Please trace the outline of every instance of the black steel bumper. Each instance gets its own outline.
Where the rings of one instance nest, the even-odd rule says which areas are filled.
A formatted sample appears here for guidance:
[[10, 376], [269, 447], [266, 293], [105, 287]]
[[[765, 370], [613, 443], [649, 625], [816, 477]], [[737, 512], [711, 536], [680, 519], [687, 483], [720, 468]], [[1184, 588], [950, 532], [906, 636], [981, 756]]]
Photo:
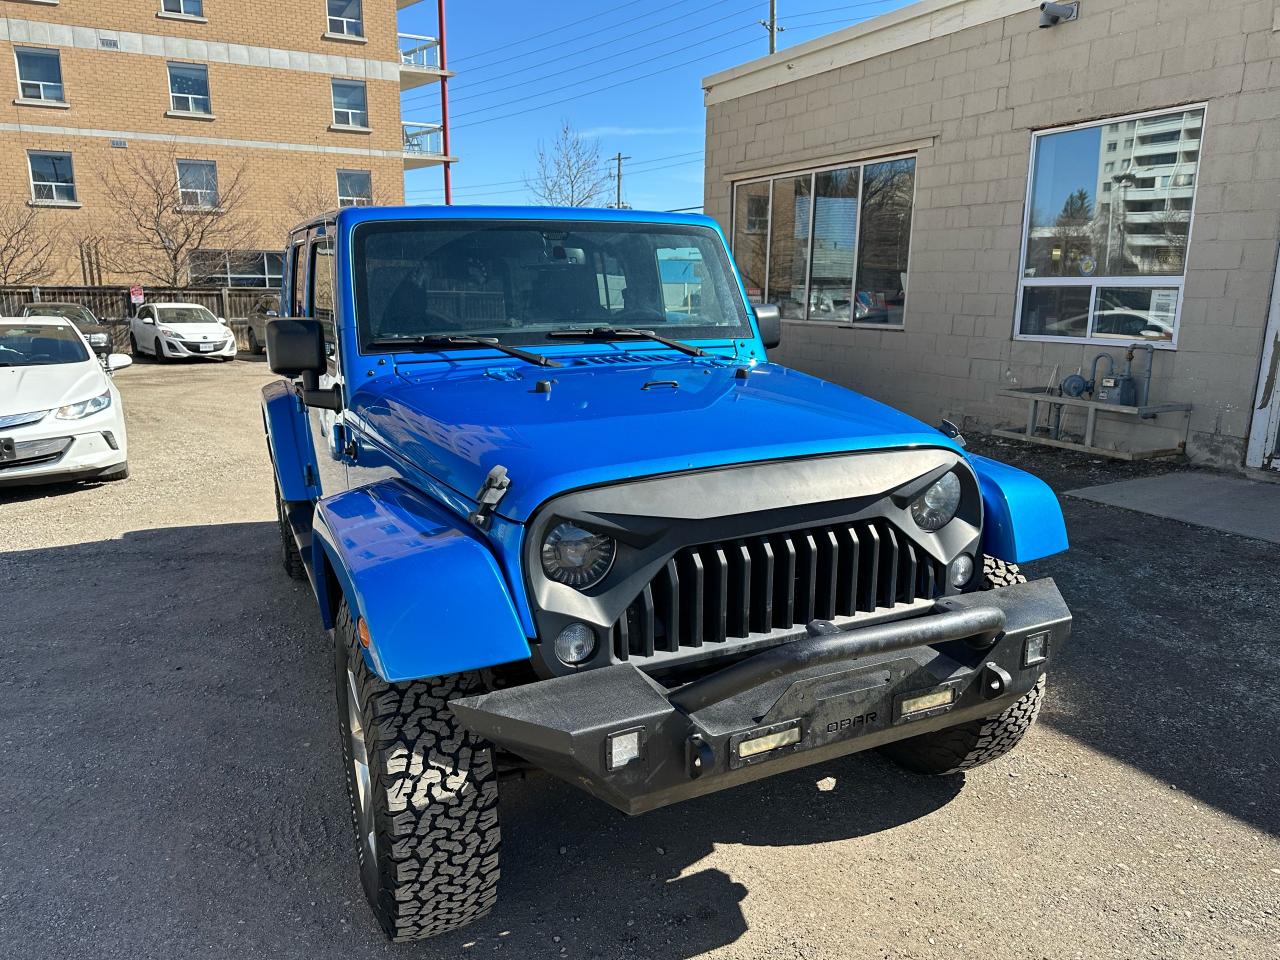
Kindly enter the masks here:
[[841, 631], [828, 624], [810, 624], [809, 637], [766, 650], [685, 686], [668, 690], [631, 664], [620, 664], [454, 701], [451, 708], [468, 728], [628, 813], [635, 814], [773, 774], [998, 713], [1032, 688], [1070, 633], [1071, 616], [1052, 579], [938, 600], [931, 612], [904, 620]]

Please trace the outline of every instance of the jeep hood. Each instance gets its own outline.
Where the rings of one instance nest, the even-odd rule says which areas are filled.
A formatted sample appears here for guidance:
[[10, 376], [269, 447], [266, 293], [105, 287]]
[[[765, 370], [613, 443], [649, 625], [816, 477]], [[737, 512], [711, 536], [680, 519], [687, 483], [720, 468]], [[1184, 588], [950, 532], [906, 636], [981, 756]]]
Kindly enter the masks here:
[[380, 445], [469, 499], [474, 499], [491, 467], [505, 466], [512, 483], [496, 512], [522, 523], [546, 500], [568, 490], [641, 477], [757, 461], [906, 446], [957, 446], [936, 429], [860, 394], [782, 366], [762, 363], [745, 377], [737, 373], [742, 365], [719, 358], [676, 359], [655, 355], [645, 361], [568, 360], [565, 367], [493, 366], [461, 371], [456, 363], [401, 364], [396, 376], [354, 393], [348, 415]]

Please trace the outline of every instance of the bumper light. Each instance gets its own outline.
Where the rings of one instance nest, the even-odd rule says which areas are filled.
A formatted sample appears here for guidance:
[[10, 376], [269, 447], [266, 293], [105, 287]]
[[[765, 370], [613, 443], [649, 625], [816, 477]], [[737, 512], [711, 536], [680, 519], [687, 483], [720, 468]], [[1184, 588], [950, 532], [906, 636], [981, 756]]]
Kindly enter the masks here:
[[574, 623], [564, 629], [557, 638], [555, 644], [555, 651], [558, 658], [567, 665], [577, 665], [589, 659], [595, 651], [596, 645], [595, 633], [586, 624]]
[[974, 563], [971, 557], [963, 553], [952, 562], [950, 570], [950, 578], [952, 586], [956, 588], [962, 588], [970, 581], [974, 570]]
[[1029, 667], [1041, 663], [1047, 660], [1049, 649], [1049, 632], [1040, 632], [1028, 636], [1024, 644], [1023, 661], [1023, 667]]
[[946, 688], [905, 698], [900, 702], [900, 717], [904, 718], [951, 705], [954, 701], [956, 692], [954, 688]]
[[634, 761], [638, 760], [642, 757], [643, 734], [643, 728], [636, 728], [612, 734], [608, 737], [606, 745], [607, 753], [607, 768], [611, 771], [619, 769]]
[[801, 736], [801, 730], [799, 726], [794, 726], [788, 729], [745, 740], [737, 744], [737, 753], [739, 758], [745, 760], [784, 747], [799, 743]]

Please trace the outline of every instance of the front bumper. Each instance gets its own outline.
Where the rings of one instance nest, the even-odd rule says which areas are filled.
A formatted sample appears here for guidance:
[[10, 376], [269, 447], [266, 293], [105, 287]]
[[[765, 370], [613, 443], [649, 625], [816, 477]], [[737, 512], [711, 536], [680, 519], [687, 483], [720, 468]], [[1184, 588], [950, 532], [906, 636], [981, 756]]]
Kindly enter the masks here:
[[[237, 345], [233, 335], [225, 342], [220, 344], [196, 341], [184, 341], [161, 338], [157, 341], [165, 356], [173, 358], [200, 357], [226, 358], [237, 356]], [[206, 349], [206, 347], [215, 347], [215, 349]]]
[[[1053, 580], [1046, 580], [942, 599], [925, 616], [843, 631], [814, 623], [810, 637], [775, 647], [684, 686], [669, 690], [630, 664], [620, 664], [454, 701], [451, 707], [467, 728], [632, 815], [785, 771], [999, 713], [1033, 687], [1070, 633], [1071, 616]], [[927, 693], [947, 702], [904, 714], [904, 707]], [[1028, 663], [1027, 650], [1044, 651], [1044, 659]]]
[[117, 395], [112, 406], [104, 411], [78, 421], [58, 420], [51, 413], [37, 423], [16, 428], [0, 428], [0, 438], [12, 442], [14, 449], [12, 454], [0, 459], [0, 487], [88, 479], [92, 479], [127, 462], [127, 435]]

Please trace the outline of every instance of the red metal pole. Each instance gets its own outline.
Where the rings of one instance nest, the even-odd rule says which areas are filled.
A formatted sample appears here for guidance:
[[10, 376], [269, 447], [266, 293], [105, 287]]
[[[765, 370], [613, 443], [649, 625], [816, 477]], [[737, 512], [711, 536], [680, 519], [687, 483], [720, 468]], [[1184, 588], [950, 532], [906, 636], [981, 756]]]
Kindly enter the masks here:
[[[441, 76], [441, 106], [442, 150], [447, 158], [450, 154], [450, 135], [448, 105], [448, 77]], [[439, 59], [441, 71], [447, 70], [446, 33], [446, 0], [438, 0], [438, 23]], [[447, 159], [443, 165], [444, 205], [452, 205], [451, 178], [451, 166]]]

